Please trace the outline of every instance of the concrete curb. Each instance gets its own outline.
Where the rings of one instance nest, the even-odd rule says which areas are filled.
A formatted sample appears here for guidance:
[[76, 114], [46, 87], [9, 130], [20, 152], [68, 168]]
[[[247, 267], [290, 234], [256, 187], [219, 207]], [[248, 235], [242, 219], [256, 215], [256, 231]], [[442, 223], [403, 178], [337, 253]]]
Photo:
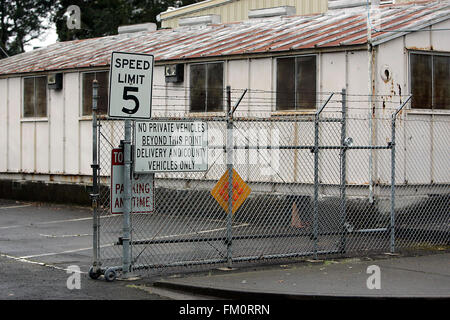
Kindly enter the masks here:
[[198, 286], [162, 280], [152, 283], [154, 287], [177, 291], [186, 292], [191, 294], [234, 300], [273, 300], [277, 301], [288, 300], [347, 300], [351, 301], [360, 300], [419, 300], [423, 301], [432, 300], [448, 300], [448, 297], [422, 297], [400, 296], [363, 296], [341, 295], [313, 294], [298, 294], [274, 292], [265, 292], [246, 290], [241, 290], [221, 288], [217, 288], [206, 286]]

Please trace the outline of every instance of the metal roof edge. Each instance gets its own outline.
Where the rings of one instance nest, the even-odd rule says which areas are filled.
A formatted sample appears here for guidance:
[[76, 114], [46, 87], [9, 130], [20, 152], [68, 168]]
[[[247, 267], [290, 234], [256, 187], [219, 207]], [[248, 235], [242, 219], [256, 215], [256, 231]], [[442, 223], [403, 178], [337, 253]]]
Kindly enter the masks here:
[[442, 17], [434, 19], [431, 20], [414, 28], [414, 30], [403, 31], [398, 31], [394, 32], [391, 34], [386, 34], [386, 36], [382, 37], [384, 36], [377, 37], [381, 39], [372, 42], [372, 45], [376, 46], [385, 43], [413, 32], [421, 32], [430, 31], [428, 30], [421, 30], [423, 29], [439, 23], [448, 20], [450, 20], [450, 16], [448, 15], [447, 15]]
[[109, 71], [110, 66], [108, 65], [95, 66], [78, 68], [56, 69], [50, 69], [35, 71], [28, 72], [10, 73], [0, 73], [0, 80], [11, 78], [23, 77], [28, 76], [36, 76], [49, 74], [54, 73], [71, 73], [84, 72], [105, 71]]
[[210, 61], [227, 60], [258, 59], [276, 57], [290, 56], [323, 53], [353, 51], [363, 51], [367, 50], [367, 44], [351, 44], [343, 46], [342, 45], [330, 47], [319, 47], [293, 50], [279, 51], [274, 51], [251, 53], [230, 54], [224, 55], [216, 55], [179, 59], [155, 60], [155, 65], [159, 66], [168, 64], [185, 63], [196, 63]]
[[[353, 51], [365, 51], [367, 48], [366, 44], [352, 44], [352, 45], [312, 48], [293, 50], [268, 52], [252, 53], [238, 54], [220, 55], [200, 57], [179, 59], [155, 60], [155, 66], [163, 66], [168, 64], [187, 63], [197, 63], [224, 60], [229, 61], [247, 59], [254, 59], [275, 58], [280, 57], [313, 54], [338, 52]], [[0, 80], [3, 79], [20, 77], [34, 75], [41, 75], [58, 72], [61, 73], [71, 73], [97, 71], [109, 71], [110, 65], [108, 64], [102, 65], [85, 67], [61, 69], [49, 69], [37, 71], [13, 73], [0, 73]]]

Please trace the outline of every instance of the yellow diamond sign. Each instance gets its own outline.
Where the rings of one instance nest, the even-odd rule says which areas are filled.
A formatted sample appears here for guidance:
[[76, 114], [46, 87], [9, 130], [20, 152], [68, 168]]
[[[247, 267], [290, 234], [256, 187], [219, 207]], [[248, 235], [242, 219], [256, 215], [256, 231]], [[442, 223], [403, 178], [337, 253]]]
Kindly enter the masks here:
[[[242, 179], [233, 168], [232, 181], [233, 194], [232, 199], [232, 213], [234, 214], [235, 212], [242, 204], [251, 192], [250, 187]], [[229, 170], [227, 170], [214, 187], [211, 191], [212, 195], [223, 209], [228, 213], [229, 199]]]

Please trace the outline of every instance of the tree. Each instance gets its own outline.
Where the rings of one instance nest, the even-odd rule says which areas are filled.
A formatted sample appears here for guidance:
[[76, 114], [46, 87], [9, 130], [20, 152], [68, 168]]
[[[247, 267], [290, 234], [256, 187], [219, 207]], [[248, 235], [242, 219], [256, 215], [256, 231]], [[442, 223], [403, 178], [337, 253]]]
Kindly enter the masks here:
[[0, 45], [5, 52], [9, 55], [13, 55], [19, 53], [24, 52], [25, 45], [34, 39], [38, 38], [46, 28], [44, 20], [49, 17], [52, 9], [56, 5], [56, 0], [0, 0]]
[[[112, 35], [117, 34], [118, 27], [122, 25], [126, 25], [150, 22], [156, 23], [156, 16], [170, 7], [176, 7], [191, 4], [200, 0], [59, 0], [55, 15], [53, 19], [56, 25], [58, 37], [60, 41], [64, 41], [78, 39], [82, 39]], [[67, 10], [70, 5], [76, 5], [80, 8], [81, 18], [81, 29], [69, 29], [67, 26]]]
[[[127, 1], [121, 0], [59, 0], [56, 14], [53, 19], [55, 23], [59, 40], [62, 41], [78, 39], [82, 39], [112, 35], [119, 25], [128, 24], [130, 12]], [[80, 8], [81, 18], [81, 29], [69, 29], [67, 26], [67, 16], [66, 11], [70, 5], [76, 5]]]

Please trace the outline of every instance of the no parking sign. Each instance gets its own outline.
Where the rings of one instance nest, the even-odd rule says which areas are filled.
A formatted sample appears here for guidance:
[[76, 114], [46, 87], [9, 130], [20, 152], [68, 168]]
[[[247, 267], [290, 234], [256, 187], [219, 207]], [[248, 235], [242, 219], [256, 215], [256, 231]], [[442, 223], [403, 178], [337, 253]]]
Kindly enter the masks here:
[[[133, 178], [131, 182], [132, 187], [131, 204], [131, 213], [152, 213], [154, 210], [154, 174], [146, 174], [144, 175], [133, 175]], [[111, 201], [110, 206], [112, 214], [121, 214], [124, 210], [124, 162], [123, 149], [118, 148], [112, 150], [111, 165], [111, 180], [110, 195]]]

